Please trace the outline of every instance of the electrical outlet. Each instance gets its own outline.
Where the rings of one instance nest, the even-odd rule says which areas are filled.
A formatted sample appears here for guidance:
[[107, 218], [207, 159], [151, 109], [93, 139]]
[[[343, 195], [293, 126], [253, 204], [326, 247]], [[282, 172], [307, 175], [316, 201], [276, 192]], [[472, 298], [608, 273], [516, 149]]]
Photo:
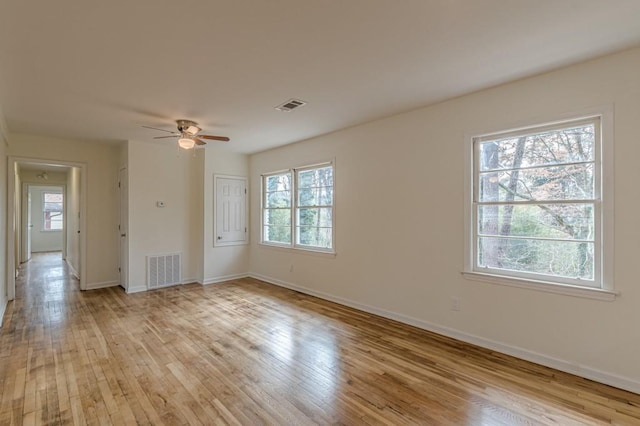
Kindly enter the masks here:
[[451, 310], [454, 311], [460, 311], [460, 298], [456, 296], [451, 298]]

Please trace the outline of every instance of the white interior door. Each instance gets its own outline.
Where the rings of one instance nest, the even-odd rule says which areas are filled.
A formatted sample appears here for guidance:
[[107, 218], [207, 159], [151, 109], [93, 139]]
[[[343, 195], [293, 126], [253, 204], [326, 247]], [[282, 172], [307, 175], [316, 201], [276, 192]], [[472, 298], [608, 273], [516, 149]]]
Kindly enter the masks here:
[[126, 291], [128, 288], [128, 188], [127, 169], [124, 168], [119, 171], [119, 176], [120, 216], [119, 230], [120, 252], [120, 264], [119, 268], [120, 274], [120, 284]]
[[245, 244], [247, 240], [246, 209], [247, 187], [245, 178], [225, 177], [215, 176], [215, 225], [214, 246]]

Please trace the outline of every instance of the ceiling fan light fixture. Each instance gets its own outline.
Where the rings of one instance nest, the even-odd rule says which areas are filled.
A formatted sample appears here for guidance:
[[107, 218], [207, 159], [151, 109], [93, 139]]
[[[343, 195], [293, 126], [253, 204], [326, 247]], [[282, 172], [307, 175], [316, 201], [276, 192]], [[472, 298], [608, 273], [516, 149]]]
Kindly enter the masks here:
[[182, 136], [178, 141], [179, 146], [184, 149], [190, 149], [194, 148], [195, 145], [195, 141], [191, 138]]
[[186, 128], [185, 132], [191, 135], [195, 135], [202, 129], [195, 125], [190, 125], [190, 126]]

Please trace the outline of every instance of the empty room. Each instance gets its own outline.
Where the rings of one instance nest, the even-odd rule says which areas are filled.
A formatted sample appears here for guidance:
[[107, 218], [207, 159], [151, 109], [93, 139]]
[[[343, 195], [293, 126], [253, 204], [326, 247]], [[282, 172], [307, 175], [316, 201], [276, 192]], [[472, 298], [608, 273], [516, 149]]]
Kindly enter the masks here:
[[636, 0], [457, 0], [233, 1], [39, 2], [3, 0], [0, 13], [0, 424], [305, 425], [561, 425], [640, 424], [640, 289], [634, 264], [640, 251], [638, 137], [640, 109], [640, 2]]

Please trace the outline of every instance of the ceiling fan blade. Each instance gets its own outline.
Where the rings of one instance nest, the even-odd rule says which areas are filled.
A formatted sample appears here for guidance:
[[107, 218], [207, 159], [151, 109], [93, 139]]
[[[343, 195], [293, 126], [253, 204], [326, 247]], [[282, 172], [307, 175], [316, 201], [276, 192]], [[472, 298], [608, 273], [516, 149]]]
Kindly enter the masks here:
[[168, 136], [162, 136], [154, 137], [153, 139], [169, 138], [173, 138], [181, 136], [178, 134], [174, 135]]
[[227, 137], [219, 136], [207, 135], [198, 135], [199, 138], [226, 142], [231, 140]]
[[141, 127], [165, 132], [174, 134], [177, 132], [167, 130], [154, 127], [148, 126], [143, 126], [145, 125], [141, 126]]
[[195, 140], [196, 145], [201, 145], [199, 146], [206, 145], [206, 142], [202, 141], [199, 137], [193, 137], [194, 142]]

